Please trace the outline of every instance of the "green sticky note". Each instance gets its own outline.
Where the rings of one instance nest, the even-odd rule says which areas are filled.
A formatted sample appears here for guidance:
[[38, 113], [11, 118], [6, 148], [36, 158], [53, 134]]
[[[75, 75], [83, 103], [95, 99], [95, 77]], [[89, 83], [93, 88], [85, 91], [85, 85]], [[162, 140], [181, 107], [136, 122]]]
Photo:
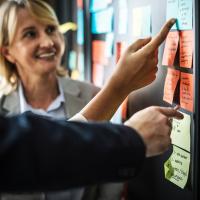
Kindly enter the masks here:
[[166, 179], [183, 189], [185, 186], [187, 182], [189, 173], [190, 159], [190, 154], [187, 152], [173, 145], [173, 152], [169, 159], [165, 162], [164, 166], [165, 176]]
[[167, 160], [164, 165], [165, 176], [168, 180], [169, 179], [174, 175], [174, 171], [170, 160]]
[[172, 129], [171, 136], [172, 144], [173, 144], [182, 148], [190, 152], [190, 134], [191, 118], [190, 116], [184, 113], [181, 113], [184, 115], [184, 119], [181, 120], [173, 119], [172, 125]]

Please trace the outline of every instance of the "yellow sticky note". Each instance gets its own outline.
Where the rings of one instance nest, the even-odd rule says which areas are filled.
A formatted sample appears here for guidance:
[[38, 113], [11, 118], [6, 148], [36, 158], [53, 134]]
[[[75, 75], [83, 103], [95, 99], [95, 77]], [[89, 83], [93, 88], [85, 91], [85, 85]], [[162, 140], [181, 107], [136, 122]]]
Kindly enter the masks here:
[[190, 152], [190, 134], [191, 118], [190, 116], [184, 113], [182, 113], [184, 116], [185, 117], [181, 120], [173, 119], [172, 125], [172, 129], [171, 136], [172, 144], [173, 144], [182, 148]]
[[187, 152], [173, 145], [173, 152], [169, 159], [165, 162], [164, 166], [165, 176], [166, 179], [183, 189], [185, 186], [187, 182], [189, 173], [190, 159], [190, 154]]
[[74, 70], [73, 70], [71, 74], [71, 78], [75, 80], [79, 80], [80, 76], [80, 72], [76, 69]]
[[74, 31], [77, 30], [77, 25], [75, 23], [71, 22], [66, 22], [68, 23], [65, 23], [59, 26], [59, 31], [63, 34], [70, 30]]
[[140, 7], [133, 8], [132, 15], [133, 25], [132, 29], [134, 38], [135, 37], [146, 37], [151, 35], [151, 7], [150, 5], [146, 5], [148, 6]]
[[141, 9], [138, 8], [134, 8], [133, 13], [133, 23], [134, 27], [133, 28], [133, 36], [137, 37], [141, 36], [142, 32], [142, 20], [143, 16], [142, 18], [142, 13]]

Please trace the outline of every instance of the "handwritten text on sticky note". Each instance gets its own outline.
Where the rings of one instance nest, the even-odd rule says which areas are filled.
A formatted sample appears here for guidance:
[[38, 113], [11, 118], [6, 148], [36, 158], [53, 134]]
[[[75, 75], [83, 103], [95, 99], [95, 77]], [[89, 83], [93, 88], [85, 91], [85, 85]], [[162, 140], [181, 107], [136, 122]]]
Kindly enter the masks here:
[[191, 0], [179, 0], [179, 11], [178, 22], [178, 26], [179, 30], [192, 30], [192, 21], [193, 17], [192, 19], [193, 13], [192, 15], [193, 11], [193, 1]]
[[173, 66], [177, 50], [178, 49], [179, 35], [178, 31], [172, 31], [174, 32], [169, 32], [169, 33], [166, 40], [165, 47], [164, 51], [162, 64], [168, 66]]
[[193, 76], [192, 74], [184, 73], [182, 71], [181, 75], [180, 86], [180, 106], [185, 109], [191, 112], [193, 112]]
[[191, 31], [181, 31], [180, 34], [180, 65], [181, 67], [190, 68], [192, 67], [193, 49], [193, 32]]
[[174, 96], [174, 93], [178, 82], [180, 77], [180, 72], [177, 70], [168, 68], [167, 76], [166, 76], [164, 89], [164, 93], [163, 100], [171, 104], [172, 104]]
[[191, 119], [190, 115], [183, 113], [184, 117], [182, 120], [178, 120], [174, 118], [173, 121], [172, 126], [172, 130], [171, 134], [172, 144], [176, 144], [175, 145], [180, 147], [190, 152], [190, 131]]
[[183, 189], [185, 186], [187, 182], [189, 173], [190, 159], [190, 154], [187, 152], [173, 145], [173, 152], [169, 159], [165, 162], [164, 166], [165, 174], [165, 178]]

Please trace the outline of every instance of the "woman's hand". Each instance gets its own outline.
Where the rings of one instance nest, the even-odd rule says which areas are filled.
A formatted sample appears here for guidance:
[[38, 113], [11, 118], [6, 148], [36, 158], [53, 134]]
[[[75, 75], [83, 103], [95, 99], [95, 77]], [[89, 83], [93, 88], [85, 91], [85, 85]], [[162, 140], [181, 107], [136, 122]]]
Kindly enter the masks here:
[[151, 83], [155, 80], [156, 76], [158, 60], [158, 49], [161, 44], [165, 39], [176, 20], [172, 19], [165, 23], [161, 30], [153, 39], [149, 38], [136, 40], [136, 42], [129, 46], [119, 60], [116, 70], [110, 80], [115, 82], [114, 84], [116, 87], [117, 91], [122, 91], [127, 95], [134, 90], [141, 88]]
[[117, 67], [110, 79], [98, 94], [82, 109], [81, 113], [86, 119], [99, 121], [104, 120], [109, 120], [113, 115], [116, 111], [119, 106], [128, 95], [132, 91], [140, 88], [145, 86], [149, 84], [154, 81], [156, 77], [158, 58], [158, 48], [160, 44], [164, 41], [168, 33], [175, 22], [175, 19], [171, 19], [166, 23], [156, 37], [152, 39], [151, 38], [143, 39], [137, 41], [133, 44], [129, 46], [118, 62]]

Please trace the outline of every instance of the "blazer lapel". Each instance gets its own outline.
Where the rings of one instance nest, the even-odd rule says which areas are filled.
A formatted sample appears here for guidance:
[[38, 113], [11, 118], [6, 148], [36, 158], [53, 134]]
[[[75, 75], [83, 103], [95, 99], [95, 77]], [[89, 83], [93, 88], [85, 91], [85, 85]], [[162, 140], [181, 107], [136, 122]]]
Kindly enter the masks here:
[[15, 115], [20, 113], [20, 108], [19, 95], [17, 91], [15, 91], [13, 92], [7, 96], [3, 97], [5, 98], [3, 103], [2, 106], [3, 111], [5, 115], [9, 116], [11, 115]]
[[85, 100], [81, 98], [81, 91], [77, 84], [72, 80], [68, 78], [59, 78], [60, 82], [64, 92], [65, 102], [64, 106], [65, 112], [67, 116], [67, 118], [70, 118], [80, 111], [86, 104], [86, 102]]

